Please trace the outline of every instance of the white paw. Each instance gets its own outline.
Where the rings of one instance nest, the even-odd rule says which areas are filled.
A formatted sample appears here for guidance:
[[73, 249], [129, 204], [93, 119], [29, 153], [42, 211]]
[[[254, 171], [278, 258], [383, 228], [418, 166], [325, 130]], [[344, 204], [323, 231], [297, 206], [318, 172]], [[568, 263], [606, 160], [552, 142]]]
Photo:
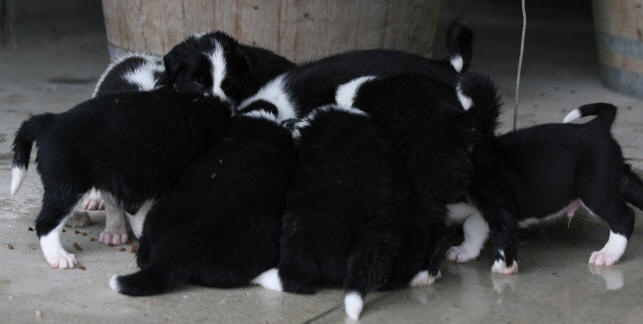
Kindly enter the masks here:
[[511, 267], [507, 266], [504, 260], [497, 259], [493, 264], [491, 270], [491, 272], [505, 275], [514, 274], [518, 272], [518, 265], [517, 261], [514, 261]]
[[619, 260], [620, 259], [620, 255], [614, 254], [604, 251], [596, 251], [591, 254], [591, 255], [588, 263], [600, 266], [604, 265], [609, 266], [616, 264]]
[[105, 244], [112, 244], [116, 245], [125, 244], [128, 240], [128, 235], [127, 230], [123, 229], [119, 230], [111, 230], [105, 229], [99, 236], [99, 241]]
[[461, 263], [467, 262], [476, 259], [480, 253], [475, 253], [467, 250], [466, 248], [459, 246], [453, 246], [447, 250], [446, 256], [447, 260], [451, 261], [455, 261]]
[[262, 273], [250, 282], [253, 284], [257, 284], [267, 289], [278, 291], [283, 291], [283, 285], [282, 285], [278, 270], [277, 268], [272, 268]]
[[69, 253], [62, 249], [60, 249], [54, 253], [50, 256], [45, 256], [46, 260], [53, 269], [70, 269], [76, 267], [77, 261], [73, 254]]
[[356, 292], [350, 292], [346, 294], [344, 304], [345, 302], [345, 311], [348, 317], [353, 320], [358, 320], [363, 308], [363, 300], [360, 294]]
[[412, 287], [424, 287], [432, 285], [441, 277], [441, 273], [439, 270], [436, 276], [433, 276], [428, 273], [428, 271], [424, 270], [425, 271], [421, 271], [414, 276], [411, 280], [409, 284]]
[[86, 212], [78, 211], [77, 211], [73, 213], [73, 214], [68, 220], [66, 224], [66, 226], [79, 228], [79, 227], [83, 227], [88, 226], [92, 224], [92, 222], [89, 216]]

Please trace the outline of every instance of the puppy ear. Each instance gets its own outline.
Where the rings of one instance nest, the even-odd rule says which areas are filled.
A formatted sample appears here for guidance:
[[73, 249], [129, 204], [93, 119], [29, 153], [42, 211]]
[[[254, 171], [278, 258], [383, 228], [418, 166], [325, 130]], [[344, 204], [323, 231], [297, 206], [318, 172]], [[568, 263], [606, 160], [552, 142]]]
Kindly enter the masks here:
[[239, 60], [239, 64], [245, 69], [249, 72], [253, 70], [256, 64], [256, 60], [254, 55], [251, 54], [245, 46], [240, 45], [236, 42], [235, 47], [236, 56]]
[[179, 68], [181, 64], [180, 60], [180, 56], [173, 50], [166, 54], [163, 58], [168, 85], [172, 86], [176, 81], [177, 76], [179, 71]]

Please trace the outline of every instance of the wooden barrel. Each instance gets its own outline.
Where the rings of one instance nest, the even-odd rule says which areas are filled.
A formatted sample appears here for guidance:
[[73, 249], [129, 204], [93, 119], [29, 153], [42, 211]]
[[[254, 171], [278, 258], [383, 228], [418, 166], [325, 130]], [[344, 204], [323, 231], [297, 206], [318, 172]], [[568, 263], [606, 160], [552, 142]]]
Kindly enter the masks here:
[[593, 10], [596, 40], [598, 51], [600, 75], [605, 85], [617, 91], [643, 98], [643, 8], [640, 0], [593, 0]]
[[108, 43], [113, 58], [123, 51], [138, 51], [162, 55], [190, 34], [215, 30], [223, 30], [241, 42], [267, 48], [296, 62], [302, 62], [353, 49], [382, 48], [392, 48], [422, 55], [431, 55], [441, 0], [231, 0], [102, 0]]

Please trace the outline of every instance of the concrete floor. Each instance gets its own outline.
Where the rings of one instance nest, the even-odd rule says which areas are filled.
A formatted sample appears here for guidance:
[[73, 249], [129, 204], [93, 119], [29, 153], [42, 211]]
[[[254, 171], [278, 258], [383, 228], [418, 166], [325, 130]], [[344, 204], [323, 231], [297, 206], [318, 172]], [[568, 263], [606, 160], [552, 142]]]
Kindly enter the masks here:
[[[83, 236], [69, 229], [62, 235], [63, 245], [71, 252], [74, 241], [84, 249], [74, 253], [87, 270], [51, 270], [43, 259], [35, 233], [28, 231], [38, 213], [42, 188], [37, 173], [31, 167], [24, 186], [14, 200], [9, 197], [10, 145], [21, 121], [33, 113], [63, 111], [89, 97], [95, 82], [107, 63], [104, 35], [31, 42], [17, 49], [0, 51], [0, 175], [0, 279], [0, 322], [12, 323], [27, 322], [173, 322], [294, 323], [311, 322], [326, 323], [349, 322], [344, 315], [341, 291], [329, 289], [312, 296], [281, 294], [254, 287], [226, 290], [189, 287], [157, 297], [131, 298], [116, 294], [107, 287], [110, 276], [135, 271], [135, 262], [133, 254], [89, 240], [98, 237], [102, 223], [81, 229], [89, 235]], [[361, 323], [409, 322], [457, 323], [490, 322], [641, 323], [643, 316], [643, 225], [638, 224], [622, 262], [612, 267], [588, 267], [587, 260], [591, 252], [601, 248], [608, 236], [608, 226], [586, 215], [579, 215], [568, 227], [566, 222], [536, 227], [522, 234], [520, 246], [520, 274], [506, 277], [489, 274], [491, 253], [487, 248], [478, 260], [467, 264], [444, 263], [442, 280], [432, 287], [376, 292], [368, 295]], [[586, 23], [530, 24], [521, 90], [520, 126], [560, 121], [566, 112], [581, 104], [596, 101], [613, 102], [621, 108], [613, 131], [636, 169], [643, 169], [643, 108], [641, 100], [618, 94], [603, 87], [599, 82], [591, 26]], [[519, 21], [481, 21], [473, 24], [477, 32], [474, 70], [488, 73], [497, 83], [506, 104], [502, 130], [510, 128]], [[443, 25], [437, 35], [443, 35]], [[100, 219], [100, 212], [92, 218]]]

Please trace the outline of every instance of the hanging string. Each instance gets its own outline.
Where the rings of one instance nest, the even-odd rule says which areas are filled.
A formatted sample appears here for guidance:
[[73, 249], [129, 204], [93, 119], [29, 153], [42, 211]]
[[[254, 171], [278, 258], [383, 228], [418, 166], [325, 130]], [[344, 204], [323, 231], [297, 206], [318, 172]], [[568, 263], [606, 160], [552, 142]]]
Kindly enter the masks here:
[[520, 52], [517, 71], [516, 82], [514, 106], [513, 129], [515, 132], [517, 125], [518, 108], [519, 94], [520, 80], [524, 49], [524, 45], [526, 28], [526, 9], [525, 0], [522, 0], [522, 16], [523, 20], [522, 29]]

